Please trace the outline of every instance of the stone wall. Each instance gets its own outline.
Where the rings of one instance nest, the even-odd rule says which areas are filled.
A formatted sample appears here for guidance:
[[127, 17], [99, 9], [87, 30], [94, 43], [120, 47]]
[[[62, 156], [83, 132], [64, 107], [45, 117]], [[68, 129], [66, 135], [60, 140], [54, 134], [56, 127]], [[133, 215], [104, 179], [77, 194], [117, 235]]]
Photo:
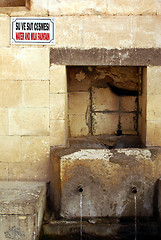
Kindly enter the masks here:
[[[66, 67], [60, 64], [59, 65], [51, 64], [50, 59], [50, 50], [60, 48], [82, 49], [99, 48], [111, 49], [138, 48], [146, 48], [159, 49], [161, 45], [161, 29], [160, 25], [161, 17], [161, 4], [160, 0], [146, 0], [141, 3], [137, 0], [133, 1], [129, 0], [124, 1], [110, 0], [112, 1], [98, 0], [82, 1], [76, 1], [36, 0], [32, 0], [30, 10], [24, 6], [11, 8], [0, 7], [0, 118], [0, 180], [49, 180], [49, 158], [50, 146], [59, 145], [65, 145], [68, 133], [67, 122], [68, 105], [67, 102], [67, 90]], [[55, 46], [42, 46], [10, 45], [10, 16], [42, 16], [40, 17], [50, 16], [55, 17], [56, 25], [56, 42]], [[147, 126], [146, 144], [152, 146], [161, 146], [161, 126], [160, 110], [159, 105], [161, 83], [160, 78], [160, 71], [161, 67], [149, 66], [147, 61], [147, 114], [144, 119]], [[123, 56], [126, 60], [126, 55]]]

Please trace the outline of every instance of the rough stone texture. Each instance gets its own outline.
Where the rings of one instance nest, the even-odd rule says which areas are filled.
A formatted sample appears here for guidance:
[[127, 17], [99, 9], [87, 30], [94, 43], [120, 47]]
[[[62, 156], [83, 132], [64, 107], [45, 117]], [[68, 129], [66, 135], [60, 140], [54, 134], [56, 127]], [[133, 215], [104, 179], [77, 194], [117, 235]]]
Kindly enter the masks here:
[[31, 240], [35, 239], [39, 236], [44, 212], [45, 208], [46, 198], [46, 188], [44, 183], [28, 182], [0, 182], [0, 219], [1, 223], [0, 225], [1, 239], [3, 240], [12, 239]]
[[67, 120], [50, 120], [50, 146], [62, 145], [65, 146], [67, 141], [68, 131], [68, 129]]
[[0, 103], [0, 107], [5, 107], [3, 108], [10, 107], [17, 107], [21, 106], [22, 102], [22, 82], [20, 81], [0, 81], [0, 99], [1, 99]]
[[0, 108], [0, 124], [1, 122], [0, 127], [0, 136], [4, 135], [8, 135], [8, 113], [7, 109], [3, 108]]
[[24, 81], [23, 84], [23, 105], [26, 107], [48, 107], [49, 105], [49, 81]]
[[10, 35], [9, 28], [10, 21], [8, 20], [10, 20], [8, 16], [1, 16], [0, 19], [0, 33], [1, 31], [0, 38], [0, 46], [9, 46]]
[[30, 47], [32, 48], [0, 48], [0, 64], [1, 68], [0, 75], [0, 80], [48, 80], [49, 78], [49, 50], [46, 48], [36, 48]]
[[67, 81], [66, 70], [66, 66], [52, 65], [50, 68], [50, 93], [66, 93], [67, 91]]
[[118, 111], [119, 109], [119, 97], [111, 91], [110, 87], [106, 87], [108, 88], [92, 88], [92, 93], [94, 109], [96, 111]]
[[98, 216], [103, 217], [109, 216], [112, 217], [134, 216], [134, 195], [132, 192], [132, 188], [134, 185], [137, 189], [137, 216], [144, 216], [148, 217], [153, 215], [154, 180], [154, 161], [157, 154], [156, 150], [154, 151], [146, 149], [118, 149], [114, 150], [100, 149], [77, 149], [72, 148], [68, 149], [53, 149], [51, 158], [53, 173], [51, 182], [52, 190], [51, 196], [55, 198], [51, 200], [56, 201], [54, 206], [56, 211], [56, 215], [68, 218], [79, 217], [80, 215], [79, 208], [80, 194], [76, 188], [81, 184], [83, 185], [83, 216], [90, 217]]
[[20, 137], [18, 136], [0, 136], [0, 156], [1, 162], [20, 162]]
[[161, 66], [154, 66], [152, 67], [148, 67], [147, 69], [147, 73], [146, 73], [148, 77], [147, 88], [147, 94], [150, 95], [160, 95], [161, 89], [161, 81], [160, 83], [161, 75]]
[[75, 115], [69, 115], [69, 126], [70, 136], [75, 137], [83, 136], [87, 136], [89, 134], [88, 121], [87, 123], [88, 119], [87, 121], [86, 116], [85, 114], [79, 114]]
[[103, 48], [80, 49], [78, 49], [60, 48], [50, 49], [50, 61], [51, 65], [52, 63], [60, 65], [81, 65], [85, 66], [96, 65], [123, 66], [159, 66], [161, 65], [160, 54], [161, 56], [161, 51], [160, 49], [150, 48], [136, 49], [138, 48], [128, 49], [110, 49], [110, 50]]
[[67, 98], [67, 94], [63, 93], [61, 94], [50, 94], [50, 119], [62, 120], [65, 119], [66, 115]]
[[9, 109], [9, 135], [34, 135], [45, 136], [49, 135], [49, 110], [45, 108], [15, 108], [17, 109], [11, 108], [13, 109]]
[[42, 181], [46, 182], [50, 181], [50, 167], [49, 160], [45, 159], [40, 161], [26, 162], [9, 162], [8, 165], [8, 180], [11, 181]]
[[110, 14], [126, 15], [130, 15], [130, 14], [134, 15], [147, 14], [155, 14], [156, 12], [156, 1], [154, 0], [144, 0], [140, 2], [139, 0], [120, 0], [122, 1], [116, 0], [111, 0], [113, 1], [108, 1], [108, 10]]
[[118, 125], [119, 117], [118, 113], [96, 113], [93, 117], [94, 124], [93, 129], [93, 133], [94, 135], [107, 134], [116, 134], [117, 128], [118, 130]]
[[79, 14], [77, 15], [88, 14], [96, 14], [105, 13], [106, 11], [106, 0], [89, 0], [88, 2], [85, 0], [77, 1], [71, 0], [67, 1], [63, 0], [58, 1], [54, 0], [49, 0], [49, 13], [52, 15], [74, 15]]
[[24, 136], [22, 137], [21, 138], [21, 162], [35, 163], [43, 161], [48, 161], [49, 159], [50, 146], [49, 143], [49, 137], [34, 137]]
[[160, 80], [161, 74], [161, 68], [159, 67], [148, 67], [147, 70], [147, 111], [146, 115], [147, 127], [147, 137], [146, 135], [147, 142], [147, 146], [161, 146], [160, 136], [161, 118], [161, 112], [158, 104], [160, 101], [160, 91], [159, 91], [161, 88]]

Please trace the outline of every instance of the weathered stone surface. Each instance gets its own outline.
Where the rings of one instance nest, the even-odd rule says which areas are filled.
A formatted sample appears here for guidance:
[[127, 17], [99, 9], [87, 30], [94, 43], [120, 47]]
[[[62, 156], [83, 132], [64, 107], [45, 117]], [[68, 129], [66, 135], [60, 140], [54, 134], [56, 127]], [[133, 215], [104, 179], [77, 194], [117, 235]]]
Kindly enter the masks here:
[[[134, 185], [137, 189], [137, 216], [153, 216], [153, 191], [154, 186], [153, 157], [155, 156], [151, 150], [145, 149], [119, 149], [115, 150], [99, 149], [69, 149], [53, 149], [52, 165], [57, 175], [53, 176], [52, 183], [53, 191], [57, 191], [61, 197], [61, 199], [58, 204], [62, 204], [56, 206], [59, 211], [60, 216], [69, 218], [74, 217], [80, 217], [79, 207], [78, 209], [80, 194], [77, 188], [81, 183], [83, 186], [83, 216], [89, 217], [100, 216], [106, 216], [121, 217], [134, 216], [135, 212], [134, 203], [134, 195], [132, 192], [132, 188]], [[57, 180], [57, 185], [54, 184], [54, 178], [58, 180], [57, 177], [59, 177], [59, 183]], [[60, 173], [56, 172], [59, 168]]]
[[20, 162], [20, 137], [18, 136], [0, 136], [0, 161], [3, 162]]
[[0, 33], [1, 31], [0, 38], [0, 46], [9, 46], [10, 34], [9, 29], [10, 29], [9, 27], [10, 23], [9, 19], [10, 20], [8, 16], [1, 16], [0, 19]]
[[1, 99], [0, 103], [0, 107], [17, 107], [21, 106], [22, 102], [22, 82], [20, 81], [0, 81], [0, 99]]
[[70, 115], [69, 116], [69, 126], [70, 136], [75, 137], [83, 136], [87, 136], [89, 133], [88, 120], [86, 115], [84, 114], [72, 114]]
[[23, 106], [28, 107], [48, 107], [49, 105], [49, 81], [24, 81], [23, 84]]
[[104, 0], [90, 0], [87, 2], [86, 0], [82, 0], [78, 2], [77, 0], [71, 0], [67, 1], [63, 0], [58, 1], [54, 0], [49, 0], [49, 13], [52, 15], [74, 15], [79, 14], [77, 15], [88, 14], [102, 13], [106, 12], [106, 1]]
[[62, 120], [65, 119], [67, 110], [67, 94], [63, 93], [61, 94], [50, 94], [50, 119]]
[[117, 130], [118, 130], [119, 114], [117, 113], [105, 113], [101, 112], [103, 113], [97, 113], [93, 115], [93, 123], [94, 121], [93, 128], [93, 133], [94, 135], [105, 134], [116, 134]]
[[89, 92], [70, 92], [69, 95], [69, 100], [68, 98], [69, 104], [69, 115], [75, 114], [76, 115], [81, 115], [81, 114], [85, 115], [88, 107], [90, 103], [90, 96]]
[[54, 146], [59, 145], [65, 146], [66, 144], [68, 133], [68, 126], [67, 119], [65, 120], [50, 120], [50, 146]]
[[65, 16], [63, 17], [57, 17], [56, 20], [56, 26], [55, 24], [56, 31], [55, 29], [56, 33], [55, 45], [58, 47], [81, 47], [82, 45], [82, 41], [83, 23], [83, 18], [75, 16], [70, 16], [69, 17]]
[[108, 2], [108, 10], [110, 14], [127, 15], [133, 14], [131, 15], [150, 14], [155, 14], [156, 12], [156, 1], [154, 0], [144, 0], [140, 2], [139, 0], [120, 0], [122, 1], [117, 0], [113, 0]]
[[13, 239], [32, 240], [37, 238], [40, 232], [41, 225], [44, 212], [45, 208], [46, 198], [46, 187], [44, 183], [28, 182], [29, 183], [23, 182], [0, 182], [0, 219], [1, 223], [0, 226], [1, 238], [2, 240]]
[[8, 180], [11, 181], [41, 181], [48, 182], [50, 179], [50, 170], [49, 159], [47, 159], [43, 158], [45, 159], [40, 161], [26, 162], [9, 162], [8, 167]]
[[14, 109], [9, 109], [9, 135], [34, 135], [45, 136], [49, 135], [49, 110], [46, 108], [15, 108], [17, 109], [12, 108]]
[[104, 47], [109, 49], [120, 48], [129, 48], [134, 47], [133, 37], [133, 33], [131, 17], [126, 17], [122, 16], [116, 17], [117, 16], [111, 17], [94, 16], [92, 17], [88, 17], [84, 18], [83, 37], [83, 41], [84, 47], [88, 48], [95, 47], [102, 48]]
[[1, 162], [0, 165], [0, 180], [3, 181], [8, 181], [8, 163], [4, 162], [6, 163]]
[[63, 93], [67, 92], [67, 81], [66, 70], [66, 66], [52, 65], [50, 68], [50, 93]]
[[157, 121], [147, 121], [146, 132], [146, 146], [161, 146], [161, 140], [160, 135], [161, 137], [161, 121], [159, 120]]
[[161, 76], [161, 67], [159, 66], [154, 66], [152, 67], [147, 67], [147, 72], [146, 74], [148, 79], [147, 84], [147, 94], [150, 95], [159, 95], [161, 91], [161, 80], [160, 82]]
[[119, 109], [119, 97], [111, 91], [110, 87], [106, 87], [108, 88], [92, 88], [92, 102], [94, 111], [118, 111]]
[[31, 47], [33, 48], [0, 48], [0, 63], [1, 67], [0, 76], [0, 80], [48, 80], [49, 78], [49, 50], [46, 48], [37, 48]]
[[22, 137], [21, 138], [21, 162], [35, 162], [33, 163], [47, 161], [49, 160], [50, 145], [49, 144], [49, 137], [37, 137], [31, 136], [33, 137], [24, 136]]
[[80, 49], [61, 48], [50, 49], [50, 61], [51, 65], [52, 63], [60, 65], [84, 65], [82, 66], [98, 65], [121, 66], [119, 65], [128, 66], [159, 66], [161, 65], [161, 61], [160, 54], [161, 56], [161, 51], [160, 49], [150, 48], [144, 48], [122, 49], [110, 49], [110, 50], [103, 48]]
[[0, 108], [0, 124], [1, 122], [0, 127], [0, 135], [8, 135], [8, 112], [6, 108]]

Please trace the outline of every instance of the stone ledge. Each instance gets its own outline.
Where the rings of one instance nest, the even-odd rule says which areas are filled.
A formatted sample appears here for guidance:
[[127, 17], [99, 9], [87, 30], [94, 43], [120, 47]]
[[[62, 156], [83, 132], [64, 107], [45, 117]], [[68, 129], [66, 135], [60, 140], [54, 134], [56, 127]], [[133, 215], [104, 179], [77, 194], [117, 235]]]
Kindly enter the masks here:
[[16, 239], [20, 239], [17, 237], [21, 237], [21, 240], [31, 240], [35, 239], [39, 235], [42, 222], [43, 215], [45, 210], [46, 198], [46, 187], [45, 183], [31, 182], [5, 182], [1, 181], [0, 184], [0, 219], [1, 223], [0, 226], [1, 240], [6, 240], [9, 238]]

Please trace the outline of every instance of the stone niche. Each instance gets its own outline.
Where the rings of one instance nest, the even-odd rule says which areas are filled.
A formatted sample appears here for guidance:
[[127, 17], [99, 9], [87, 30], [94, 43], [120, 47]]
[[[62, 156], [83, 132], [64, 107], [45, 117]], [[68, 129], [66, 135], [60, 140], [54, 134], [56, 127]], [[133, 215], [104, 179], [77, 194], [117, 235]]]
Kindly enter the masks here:
[[67, 67], [68, 89], [68, 101], [69, 105], [68, 109], [69, 129], [69, 137], [76, 137], [106, 135], [139, 135], [139, 119], [140, 115], [139, 102], [139, 95], [141, 95], [141, 88], [142, 68], [138, 67], [98, 66], [71, 66]]

